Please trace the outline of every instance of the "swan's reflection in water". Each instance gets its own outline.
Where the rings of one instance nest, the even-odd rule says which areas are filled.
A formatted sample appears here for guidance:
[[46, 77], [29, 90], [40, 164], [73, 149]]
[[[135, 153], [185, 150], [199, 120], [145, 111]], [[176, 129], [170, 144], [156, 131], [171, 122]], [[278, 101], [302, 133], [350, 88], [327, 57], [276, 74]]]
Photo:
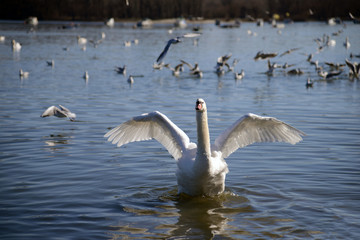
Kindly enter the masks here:
[[[276, 213], [280, 209], [275, 209], [273, 214], [271, 209], [265, 214], [255, 202], [250, 201], [247, 197], [239, 195], [248, 191], [244, 189], [236, 189], [237, 194], [227, 191], [216, 197], [192, 197], [181, 195], [178, 197], [176, 187], [172, 187], [174, 188], [161, 196], [154, 199], [154, 195], [165, 189], [162, 188], [150, 193], [138, 193], [131, 197], [125, 196], [120, 198], [121, 204], [121, 208], [126, 216], [126, 224], [119, 219], [119, 224], [115, 226], [110, 227], [112, 230], [110, 239], [216, 239], [224, 239], [285, 238], [290, 237], [291, 239], [314, 238], [323, 232], [310, 230], [298, 225], [297, 221], [291, 218], [284, 218], [278, 217]], [[257, 192], [252, 192], [250, 198], [262, 195], [264, 193]], [[131, 224], [131, 218], [135, 219], [136, 225]], [[274, 201], [285, 201], [281, 197]], [[149, 221], [149, 219], [156, 219], [156, 221]], [[127, 199], [132, 199], [130, 203]], [[137, 202], [132, 201], [137, 198]], [[145, 225], [140, 225], [142, 221]]]
[[[113, 226], [114, 231], [112, 235], [112, 239], [122, 239], [128, 237], [138, 239], [146, 238], [177, 239], [211, 239], [217, 235], [231, 239], [231, 231], [227, 235], [226, 231], [235, 227], [227, 224], [234, 220], [230, 217], [235, 214], [254, 212], [254, 209], [249, 205], [249, 201], [245, 197], [237, 196], [231, 192], [226, 192], [217, 197], [191, 197], [183, 195], [177, 196], [175, 189], [160, 197], [160, 201], [164, 204], [157, 204], [151, 207], [144, 208], [144, 202], [141, 209], [137, 208], [139, 205], [131, 203], [130, 206], [123, 207], [123, 210], [128, 213], [132, 213], [144, 217], [148, 215], [166, 218], [162, 223], [152, 226], [145, 226], [135, 227], [130, 225], [120, 226]], [[225, 205], [230, 203], [236, 203], [237, 207], [226, 207]]]

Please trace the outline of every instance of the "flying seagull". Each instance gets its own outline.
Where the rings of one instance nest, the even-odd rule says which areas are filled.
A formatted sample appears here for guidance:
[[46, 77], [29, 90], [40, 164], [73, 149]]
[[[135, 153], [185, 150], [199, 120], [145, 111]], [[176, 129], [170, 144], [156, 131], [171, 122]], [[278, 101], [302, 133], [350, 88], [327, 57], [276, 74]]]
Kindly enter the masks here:
[[167, 53], [171, 45], [172, 44], [176, 44], [180, 42], [182, 38], [187, 38], [198, 37], [201, 35], [197, 33], [188, 33], [181, 36], [170, 39], [167, 43], [164, 49], [159, 56], [156, 61], [158, 63], [160, 63], [163, 59]]
[[197, 127], [197, 144], [190, 141], [186, 133], [177, 126], [168, 118], [163, 114], [157, 111], [137, 116], [112, 129], [104, 135], [111, 142], [119, 147], [123, 145], [131, 142], [155, 139], [163, 145], [176, 160], [178, 168], [176, 173], [178, 185], [178, 192], [193, 196], [214, 196], [222, 193], [225, 188], [225, 177], [228, 172], [227, 164], [224, 159], [238, 149], [257, 142], [286, 142], [291, 144], [295, 144], [302, 140], [303, 132], [275, 118], [269, 117], [264, 117], [249, 113], [238, 120], [221, 134], [215, 141], [213, 145], [210, 145], [210, 137], [208, 125], [207, 109], [205, 101], [199, 97], [196, 102], [195, 106]]
[[59, 105], [60, 109], [58, 107], [54, 106], [52, 106], [47, 109], [43, 112], [41, 116], [42, 118], [51, 116], [55, 116], [60, 118], [64, 118], [65, 117], [67, 118], [71, 121], [75, 121], [76, 115], [76, 114], [71, 112], [70, 110], [65, 107], [61, 105]]

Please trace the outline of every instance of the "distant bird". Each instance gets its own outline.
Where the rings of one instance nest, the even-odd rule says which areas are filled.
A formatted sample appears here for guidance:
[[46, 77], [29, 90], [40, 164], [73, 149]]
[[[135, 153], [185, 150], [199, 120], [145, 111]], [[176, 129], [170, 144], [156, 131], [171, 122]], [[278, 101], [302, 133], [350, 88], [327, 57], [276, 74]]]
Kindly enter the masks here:
[[306, 85], [305, 83], [306, 88], [313, 87], [313, 81], [309, 78], [307, 78]]
[[327, 47], [328, 46], [332, 46], [332, 47], [336, 45], [336, 40], [328, 38], [326, 42]]
[[21, 69], [20, 68], [19, 73], [20, 78], [28, 78], [29, 74], [29, 72], [25, 72]]
[[190, 75], [192, 75], [196, 77], [201, 78], [203, 77], [203, 73], [200, 69], [198, 65], [198, 63], [194, 63], [196, 64], [193, 66], [187, 62], [186, 62], [183, 60], [181, 60], [181, 62], [189, 67], [190, 71]]
[[51, 61], [47, 61], [47, 65], [53, 67], [55, 66], [55, 63], [53, 59]]
[[106, 35], [103, 31], [101, 34], [101, 38], [96, 40], [89, 40], [90, 43], [94, 45], [92, 46], [95, 48], [97, 48], [97, 46], [101, 44], [104, 40], [106, 37]]
[[83, 45], [87, 44], [87, 39], [83, 37], [80, 37], [78, 34], [77, 39], [77, 41], [79, 45]]
[[5, 36], [0, 35], [0, 43], [1, 43], [5, 42], [5, 38], [6, 40]]
[[279, 66], [279, 65], [275, 63], [271, 63], [269, 59], [268, 61], [268, 71], [267, 69], [266, 74], [271, 75], [272, 75], [276, 68], [280, 68], [282, 66]]
[[194, 66], [193, 66], [189, 63], [183, 60], [181, 60], [181, 62], [189, 67], [189, 69], [191, 72], [200, 70], [200, 69], [197, 62], [196, 64], [195, 62]]
[[265, 53], [261, 51], [259, 51], [254, 58], [255, 61], [260, 60], [258, 59], [262, 60], [266, 60], [266, 59], [275, 57], [279, 54], [277, 53]]
[[203, 76], [203, 72], [200, 70], [197, 70], [190, 72], [190, 74], [198, 78], [202, 78]]
[[307, 60], [309, 62], [311, 62], [313, 57], [313, 54], [309, 54]]
[[17, 52], [19, 52], [20, 51], [22, 46], [21, 45], [18, 41], [17, 43], [13, 38], [12, 43], [12, 51]]
[[345, 66], [345, 64], [336, 63], [326, 62], [324, 63], [329, 66], [333, 69], [338, 70]]
[[286, 69], [295, 65], [296, 64], [291, 64], [289, 65], [288, 63], [284, 63], [281, 67], [284, 69]]
[[164, 49], [159, 56], [156, 61], [158, 63], [160, 63], [166, 55], [171, 45], [172, 44], [176, 44], [180, 42], [182, 38], [187, 38], [198, 37], [201, 35], [197, 33], [188, 33], [181, 36], [174, 38], [170, 39], [167, 43]]
[[242, 80], [244, 78], [245, 74], [244, 70], [242, 69], [240, 73], [235, 72], [234, 74], [235, 78], [235, 80]]
[[349, 68], [349, 76], [352, 77], [357, 77], [355, 78], [359, 79], [360, 73], [360, 64], [356, 62], [350, 62], [349, 60], [345, 59], [346, 64]]
[[124, 46], [127, 47], [131, 47], [131, 41], [124, 41]]
[[126, 65], [123, 65], [123, 67], [115, 67], [115, 71], [119, 74], [127, 75], [126, 74]]
[[75, 121], [76, 117], [76, 114], [71, 112], [70, 110], [61, 105], [59, 105], [60, 109], [58, 107], [54, 106], [52, 106], [45, 110], [41, 115], [42, 118], [51, 116], [55, 116], [61, 118], [67, 118], [71, 121]]
[[234, 70], [239, 60], [239, 59], [236, 58], [234, 59], [233, 60], [231, 67], [226, 61], [225, 66], [227, 66], [228, 70], [229, 71], [234, 72]]
[[322, 79], [328, 79], [341, 74], [342, 72], [343, 71], [338, 71], [328, 72], [321, 70], [319, 70], [318, 73], [319, 76], [322, 77], [324, 78]]
[[281, 54], [280, 57], [284, 56], [284, 55], [292, 53], [292, 52], [297, 50], [300, 48], [294, 48], [290, 49]]
[[225, 179], [228, 169], [225, 159], [238, 149], [257, 142], [283, 142], [294, 144], [302, 140], [303, 132], [273, 117], [264, 117], [249, 113], [239, 119], [216, 138], [213, 144], [210, 143], [210, 138], [206, 103], [203, 99], [199, 98], [196, 102], [195, 108], [197, 129], [197, 143], [192, 143], [186, 133], [177, 126], [167, 117], [163, 114], [157, 111], [136, 116], [114, 128], [104, 135], [108, 140], [119, 147], [131, 142], [155, 139], [164, 146], [176, 161], [178, 167], [176, 172], [178, 187], [178, 193], [184, 193], [191, 196], [215, 196], [224, 192], [225, 188]]
[[354, 17], [349, 11], [349, 15], [351, 19], [352, 19], [354, 24], [359, 24], [360, 22], [360, 18], [358, 18]]
[[[224, 66], [225, 68], [225, 65], [228, 69], [229, 70], [231, 68], [227, 62], [231, 57], [232, 55], [232, 53], [230, 53], [219, 57], [217, 60], [215, 68], [216, 69], [215, 71], [218, 76], [225, 74]], [[235, 64], [236, 66], [236, 63]]]
[[153, 65], [153, 69], [156, 70], [162, 70], [163, 67], [167, 67], [170, 65], [168, 64], [163, 63], [165, 62], [161, 62], [159, 63], [155, 62]]
[[287, 74], [294, 75], [302, 75], [303, 73], [303, 71], [299, 68], [295, 69], [293, 69], [288, 71]]
[[140, 44], [139, 43], [139, 39], [133, 39], [131, 42], [136, 45]]
[[169, 65], [165, 66], [168, 68], [172, 71], [173, 76], [177, 76], [176, 77], [180, 76], [181, 71], [182, 73], [183, 67], [183, 63], [176, 65], [175, 68], [173, 68]]
[[107, 25], [109, 27], [114, 27], [115, 23], [115, 22], [114, 18], [112, 18], [108, 19], [105, 23], [105, 25]]
[[351, 44], [350, 45], [349, 39], [350, 38], [346, 37], [344, 44], [343, 44], [346, 49], [350, 48]]
[[86, 80], [84, 81], [88, 81], [89, 77], [88, 71], [85, 71], [84, 76], [83, 74], [83, 78]]
[[130, 75], [127, 81], [131, 86], [134, 82], [134, 79], [132, 75]]

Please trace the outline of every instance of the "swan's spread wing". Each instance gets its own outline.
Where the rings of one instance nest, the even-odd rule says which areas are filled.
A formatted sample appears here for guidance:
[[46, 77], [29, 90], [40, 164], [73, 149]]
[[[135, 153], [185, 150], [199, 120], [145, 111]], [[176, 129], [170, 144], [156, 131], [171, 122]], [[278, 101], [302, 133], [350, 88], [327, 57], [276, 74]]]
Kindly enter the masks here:
[[189, 147], [190, 141], [187, 135], [170, 120], [166, 116], [159, 112], [153, 112], [138, 116], [114, 128], [104, 135], [104, 137], [109, 137], [108, 140], [115, 144], [119, 147], [127, 143], [137, 141], [149, 140], [154, 138], [162, 144], [176, 160], [181, 158], [183, 152]]
[[221, 151], [224, 158], [228, 157], [232, 153], [238, 149], [246, 146], [256, 142], [285, 142], [295, 144], [300, 141], [305, 134], [299, 130], [275, 118], [269, 117], [263, 117], [250, 113], [242, 117], [226, 130], [215, 140], [214, 151]]

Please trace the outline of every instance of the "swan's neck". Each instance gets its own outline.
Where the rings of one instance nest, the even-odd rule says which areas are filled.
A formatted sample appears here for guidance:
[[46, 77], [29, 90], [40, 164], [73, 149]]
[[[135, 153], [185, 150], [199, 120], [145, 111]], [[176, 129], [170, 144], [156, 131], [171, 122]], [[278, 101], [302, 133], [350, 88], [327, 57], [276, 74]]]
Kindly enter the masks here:
[[198, 111], [196, 112], [197, 128], [197, 134], [198, 138], [197, 145], [197, 158], [208, 159], [209, 159], [211, 155], [210, 142], [210, 138], [208, 124], [207, 112], [206, 110], [202, 112]]

